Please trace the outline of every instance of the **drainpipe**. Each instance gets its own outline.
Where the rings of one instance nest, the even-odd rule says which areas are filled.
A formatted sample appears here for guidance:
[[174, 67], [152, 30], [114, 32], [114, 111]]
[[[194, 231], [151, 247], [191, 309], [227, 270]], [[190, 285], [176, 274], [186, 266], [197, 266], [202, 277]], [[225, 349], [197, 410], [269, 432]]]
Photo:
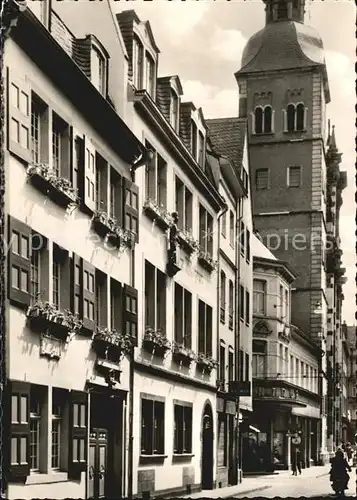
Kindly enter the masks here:
[[[235, 356], [235, 367], [236, 381], [239, 381], [239, 370], [238, 372], [239, 362], [240, 336], [240, 307], [239, 296], [240, 274], [240, 238], [238, 238], [240, 225], [241, 220], [243, 216], [243, 200], [238, 198], [236, 209], [237, 214], [236, 223], [235, 268], [236, 266], [235, 287], [235, 296], [236, 300], [235, 315], [235, 333], [236, 331], [234, 348]], [[241, 481], [239, 477], [238, 470], [242, 463], [239, 442], [239, 425], [240, 403], [240, 398], [238, 394], [236, 397], [236, 413], [235, 417], [236, 421], [235, 436], [235, 456], [236, 460], [235, 465], [235, 476], [237, 479], [237, 484]]]

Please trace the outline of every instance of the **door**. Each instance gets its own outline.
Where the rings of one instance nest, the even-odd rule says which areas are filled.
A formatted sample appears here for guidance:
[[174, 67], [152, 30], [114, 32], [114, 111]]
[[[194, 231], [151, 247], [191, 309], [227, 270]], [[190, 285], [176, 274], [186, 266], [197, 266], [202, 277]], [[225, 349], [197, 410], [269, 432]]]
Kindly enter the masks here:
[[88, 487], [88, 497], [94, 499], [104, 498], [106, 491], [107, 467], [108, 432], [106, 429], [92, 429], [90, 434], [89, 451], [89, 456]]
[[235, 472], [236, 462], [234, 458], [235, 441], [234, 424], [234, 415], [229, 414], [228, 417], [228, 481], [229, 485], [237, 484], [237, 475]]
[[202, 485], [202, 489], [213, 489], [213, 420], [211, 407], [208, 403], [205, 408], [205, 412], [203, 417], [202, 428], [202, 480], [201, 478]]

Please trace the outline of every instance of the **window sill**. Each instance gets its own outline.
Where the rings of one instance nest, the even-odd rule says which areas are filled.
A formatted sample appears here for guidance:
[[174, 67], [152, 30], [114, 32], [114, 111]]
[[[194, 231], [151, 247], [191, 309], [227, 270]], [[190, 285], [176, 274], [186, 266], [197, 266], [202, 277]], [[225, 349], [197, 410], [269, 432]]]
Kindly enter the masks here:
[[259, 132], [261, 133], [252, 132], [252, 136], [260, 137], [263, 136], [274, 136], [274, 132], [270, 131], [272, 132]]
[[27, 485], [45, 484], [61, 482], [68, 482], [68, 472], [53, 471], [49, 473], [32, 473], [27, 477], [26, 484]]
[[155, 455], [140, 455], [139, 462], [140, 465], [149, 464], [153, 464], [155, 463], [162, 464], [164, 461], [168, 456], [169, 455], [162, 454], [159, 454]]
[[294, 134], [303, 133], [307, 132], [307, 129], [302, 129], [304, 130], [294, 130], [290, 131], [286, 130], [285, 129], [284, 134]]
[[174, 461], [172, 462], [179, 462], [190, 461], [195, 455], [191, 453], [183, 453], [181, 454], [173, 454], [172, 460]]

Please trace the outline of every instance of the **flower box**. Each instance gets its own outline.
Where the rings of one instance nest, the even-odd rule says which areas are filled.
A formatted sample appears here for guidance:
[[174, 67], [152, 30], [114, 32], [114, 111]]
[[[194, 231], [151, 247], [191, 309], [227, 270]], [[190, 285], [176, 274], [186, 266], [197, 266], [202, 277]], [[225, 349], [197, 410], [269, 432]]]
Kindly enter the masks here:
[[144, 202], [143, 209], [146, 215], [156, 223], [161, 229], [165, 231], [172, 225], [173, 221], [172, 216], [167, 212], [166, 208], [162, 205], [159, 206], [156, 202], [149, 198]]
[[66, 339], [70, 333], [76, 333], [82, 329], [82, 321], [70, 311], [66, 310], [64, 311], [59, 311], [55, 305], [48, 302], [43, 302], [39, 301], [28, 307], [27, 317], [33, 329], [42, 331], [49, 330], [54, 335], [62, 339]]
[[56, 174], [56, 173], [49, 169], [48, 165], [44, 164], [40, 164], [36, 165], [30, 165], [27, 170], [28, 179], [33, 185], [56, 203], [65, 208], [72, 204], [78, 204], [78, 197], [77, 190], [73, 188], [71, 182], [67, 179]]
[[186, 347], [182, 344], [175, 342], [172, 347], [172, 349], [173, 357], [177, 360], [184, 363], [190, 364], [195, 358], [195, 354], [192, 349]]
[[96, 327], [97, 329], [92, 339], [92, 347], [100, 358], [107, 359], [117, 362], [124, 356], [129, 353], [134, 343], [132, 338], [113, 329]]
[[200, 251], [198, 255], [198, 261], [201, 266], [209, 272], [211, 272], [215, 269], [217, 264], [212, 257], [209, 252]]
[[200, 369], [205, 370], [211, 371], [213, 369], [217, 366], [217, 361], [216, 361], [211, 357], [200, 353], [200, 354], [197, 355], [196, 360], [197, 365]]
[[171, 348], [171, 344], [167, 338], [165, 333], [159, 329], [156, 330], [150, 327], [146, 328], [143, 340], [143, 344], [144, 348], [147, 348], [153, 352], [154, 350], [157, 355], [163, 355]]
[[126, 247], [131, 248], [135, 240], [133, 232], [122, 228], [119, 224], [115, 217], [110, 216], [108, 213], [102, 210], [97, 210], [94, 214], [92, 220], [93, 228], [98, 234], [104, 238], [107, 238], [110, 243], [118, 247], [122, 245]]
[[187, 231], [183, 230], [179, 230], [177, 234], [178, 241], [180, 246], [188, 253], [190, 254], [196, 251], [198, 251], [199, 247], [199, 244], [197, 240], [195, 240], [191, 233]]

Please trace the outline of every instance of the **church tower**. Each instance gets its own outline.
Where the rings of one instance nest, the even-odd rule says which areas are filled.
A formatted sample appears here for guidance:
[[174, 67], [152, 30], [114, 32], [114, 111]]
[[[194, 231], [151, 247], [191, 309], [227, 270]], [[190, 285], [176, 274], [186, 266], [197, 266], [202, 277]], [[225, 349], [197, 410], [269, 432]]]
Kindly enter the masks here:
[[[328, 164], [325, 123], [326, 104], [331, 100], [322, 40], [316, 31], [305, 24], [305, 0], [264, 0], [266, 13], [265, 27], [249, 39], [243, 53], [241, 67], [235, 74], [239, 88], [239, 117], [247, 117], [249, 133], [249, 152], [254, 226], [267, 246], [278, 258], [289, 262], [299, 274], [292, 292], [292, 313], [291, 322], [327, 351], [327, 318], [332, 306], [328, 303], [327, 284], [327, 241], [336, 239], [328, 224]], [[325, 448], [323, 435], [333, 440], [333, 431], [325, 427], [328, 402], [323, 400], [327, 391], [327, 381], [322, 377], [320, 384], [322, 424], [321, 433], [322, 440], [321, 447]], [[322, 356], [321, 373], [326, 373], [326, 356]]]

